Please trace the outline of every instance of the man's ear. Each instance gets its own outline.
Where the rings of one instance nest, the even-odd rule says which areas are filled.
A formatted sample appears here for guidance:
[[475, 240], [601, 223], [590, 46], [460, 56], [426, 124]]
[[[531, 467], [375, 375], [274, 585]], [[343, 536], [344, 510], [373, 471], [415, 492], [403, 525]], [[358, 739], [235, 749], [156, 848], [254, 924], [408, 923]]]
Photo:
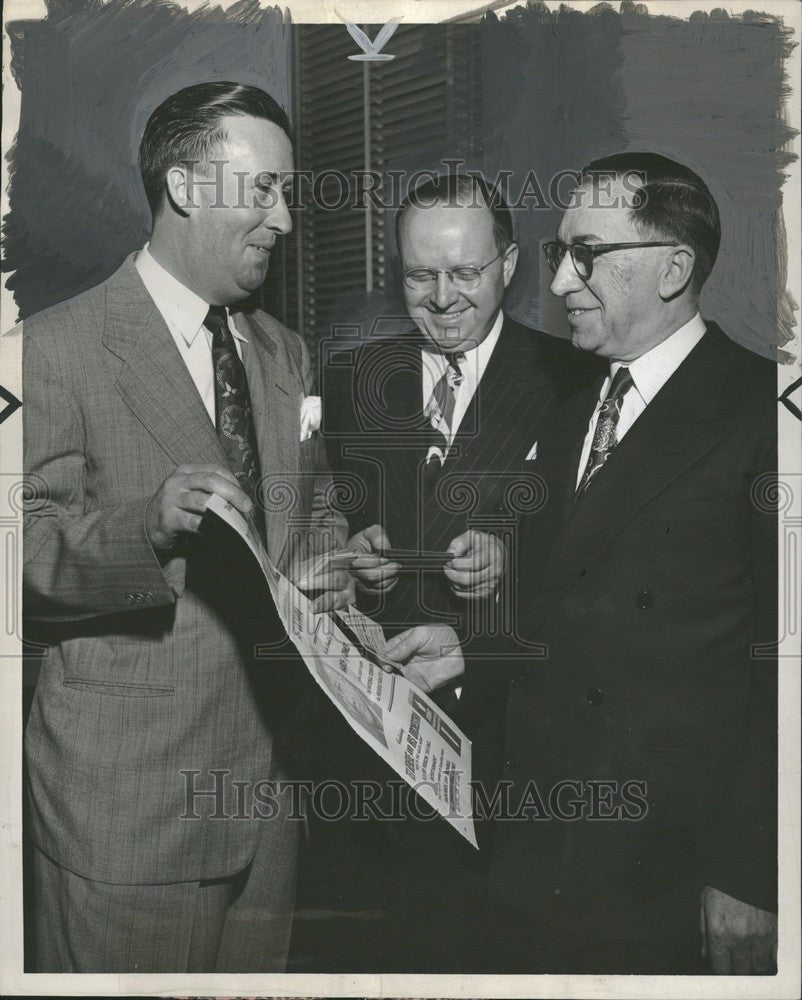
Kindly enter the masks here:
[[660, 275], [659, 294], [664, 301], [668, 301], [685, 291], [692, 277], [695, 261], [695, 251], [688, 244], [681, 244], [673, 248]]
[[513, 242], [504, 252], [503, 263], [503, 267], [504, 287], [508, 287], [514, 275], [517, 266], [519, 250], [517, 243]]
[[185, 166], [174, 165], [168, 169], [165, 176], [165, 185], [167, 197], [172, 206], [180, 213], [186, 215], [194, 208], [198, 207], [197, 202], [193, 201], [193, 186], [188, 182], [187, 170]]

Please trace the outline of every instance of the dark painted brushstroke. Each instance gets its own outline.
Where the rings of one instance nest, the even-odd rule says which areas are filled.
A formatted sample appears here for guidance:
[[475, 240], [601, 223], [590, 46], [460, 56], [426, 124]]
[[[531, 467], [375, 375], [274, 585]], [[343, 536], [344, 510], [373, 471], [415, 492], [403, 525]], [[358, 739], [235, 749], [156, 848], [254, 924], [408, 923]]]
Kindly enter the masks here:
[[[609, 9], [593, 16], [572, 10], [552, 14], [545, 8], [515, 8], [502, 20], [489, 15], [482, 27], [482, 66], [497, 66], [499, 71], [486, 75], [483, 90], [483, 118], [485, 135], [485, 172], [492, 178], [502, 169], [514, 169], [509, 191], [513, 197], [521, 191], [530, 171], [534, 171], [544, 202], [550, 202], [549, 183], [560, 171], [578, 169], [591, 158], [624, 147], [622, 121], [627, 104], [622, 79], [622, 19]], [[506, 301], [510, 311], [525, 323], [544, 326], [553, 332], [566, 332], [562, 307], [542, 316], [540, 286], [548, 282], [539, 242], [555, 233], [562, 211], [545, 209], [535, 188], [526, 189], [532, 193], [514, 215], [514, 223], [521, 248], [517, 276]], [[572, 187], [569, 180], [560, 185], [560, 196], [566, 200]]]
[[[785, 241], [781, 216], [783, 171], [794, 159], [787, 146], [794, 134], [782, 116], [788, 87], [783, 68], [790, 49], [789, 32], [778, 18], [756, 12], [732, 19], [723, 10], [691, 13], [688, 20], [648, 14], [646, 7], [629, 3], [620, 14], [604, 3], [585, 14], [536, 6], [515, 8], [501, 21], [490, 15], [483, 28], [483, 63], [504, 69], [484, 77], [486, 136], [485, 166], [490, 172], [512, 166], [518, 179], [533, 167], [546, 184], [555, 170], [578, 168], [595, 156], [620, 149], [651, 149], [689, 164], [707, 181], [721, 208], [723, 237], [720, 258], [703, 294], [702, 313], [716, 318], [734, 339], [766, 355], [793, 339], [794, 304], [786, 292]], [[518, 230], [523, 243], [519, 272], [509, 298], [511, 310], [522, 320], [565, 332], [562, 307], [547, 290], [548, 276], [538, 255], [538, 242], [556, 230], [561, 212], [531, 210], [517, 213]]]
[[757, 14], [731, 19], [722, 11], [714, 18], [697, 11], [687, 22], [669, 18], [624, 17], [624, 79], [629, 105], [623, 122], [628, 148], [651, 148], [684, 161], [705, 178], [721, 209], [722, 239], [720, 255], [702, 298], [702, 314], [717, 318], [733, 339], [764, 355], [793, 340], [794, 315], [787, 290], [786, 243], [782, 225], [782, 185], [786, 168], [794, 159], [788, 146], [794, 134], [782, 117], [786, 90], [784, 63], [790, 52], [790, 32], [775, 18]]
[[173, 4], [152, 0], [99, 4], [93, 0], [63, 0], [49, 5], [48, 17], [42, 21], [14, 22], [7, 27], [12, 41], [12, 69], [22, 94], [20, 129], [10, 157], [10, 208], [3, 230], [4, 270], [16, 272], [9, 281], [22, 317], [76, 294], [108, 276], [128, 251], [144, 244], [151, 219], [136, 167], [138, 140], [148, 115], [167, 95], [190, 83], [213, 79], [232, 79], [265, 87], [285, 106], [290, 106], [290, 30], [278, 8], [260, 9], [258, 0], [245, 0], [228, 9], [209, 8], [190, 14]]
[[[443, 157], [460, 155], [490, 175], [511, 168], [513, 192], [533, 169], [548, 199], [548, 183], [557, 170], [575, 169], [594, 156], [622, 148], [655, 149], [689, 163], [708, 181], [722, 208], [724, 238], [720, 260], [704, 293], [703, 308], [741, 342], [765, 353], [792, 338], [793, 304], [786, 292], [781, 187], [792, 132], [782, 116], [787, 85], [783, 75], [790, 42], [780, 19], [759, 13], [730, 19], [724, 11], [692, 13], [688, 20], [650, 15], [642, 4], [625, 3], [620, 12], [603, 3], [586, 13], [531, 4], [459, 29], [479, 33], [479, 56], [469, 75], [479, 78], [480, 109], [474, 138], [468, 121], [446, 119], [435, 145], [407, 144], [388, 133], [386, 159], [378, 169], [436, 167]], [[11, 211], [4, 224], [5, 269], [17, 271], [10, 281], [23, 317], [79, 291], [108, 275], [125, 253], [145, 240], [149, 218], [136, 170], [136, 143], [148, 113], [168, 93], [199, 79], [232, 78], [263, 85], [288, 106], [290, 95], [290, 31], [277, 8], [260, 11], [256, 0], [246, 0], [223, 12], [217, 7], [192, 14], [158, 0], [115, 0], [102, 6], [95, 0], [51, 1], [46, 21], [11, 23], [12, 69], [22, 89], [22, 123], [11, 161]], [[515, 214], [522, 256], [507, 306], [516, 317], [558, 333], [565, 328], [560, 306], [550, 294], [538, 244], [559, 225], [559, 208], [536, 210], [530, 207]], [[411, 73], [442, 72], [450, 56], [444, 27], [431, 26]], [[388, 291], [374, 295], [369, 308], [397, 315], [399, 281], [390, 231], [384, 249]], [[340, 94], [353, 64], [344, 59], [342, 68], [334, 61], [318, 86]], [[364, 299], [364, 292], [339, 275], [343, 306]], [[320, 170], [326, 155], [303, 151], [302, 168]], [[348, 320], [334, 308], [329, 320]], [[332, 24], [332, 40], [346, 29]], [[276, 268], [268, 281], [281, 281]]]

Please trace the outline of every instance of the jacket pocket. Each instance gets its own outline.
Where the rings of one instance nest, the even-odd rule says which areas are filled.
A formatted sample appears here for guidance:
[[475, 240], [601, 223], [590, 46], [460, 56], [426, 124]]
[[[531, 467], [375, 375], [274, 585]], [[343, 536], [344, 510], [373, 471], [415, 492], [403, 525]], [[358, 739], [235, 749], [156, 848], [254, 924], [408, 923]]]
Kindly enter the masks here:
[[164, 646], [143, 636], [136, 641], [123, 641], [117, 636], [96, 636], [74, 637], [60, 644], [63, 662], [62, 684], [70, 688], [121, 697], [135, 698], [172, 696], [175, 692], [171, 674], [164, 676], [168, 661]]
[[174, 687], [138, 684], [122, 682], [100, 682], [77, 677], [64, 678], [63, 683], [66, 687], [121, 697], [137, 698], [148, 697], [162, 697], [174, 695]]

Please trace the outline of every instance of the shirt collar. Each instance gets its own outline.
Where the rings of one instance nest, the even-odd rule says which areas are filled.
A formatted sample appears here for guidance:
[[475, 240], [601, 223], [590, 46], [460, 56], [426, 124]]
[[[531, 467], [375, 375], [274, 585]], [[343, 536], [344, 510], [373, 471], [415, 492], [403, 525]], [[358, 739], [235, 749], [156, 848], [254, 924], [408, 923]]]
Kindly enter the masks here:
[[[154, 259], [147, 244], [136, 257], [136, 266], [144, 285], [162, 316], [170, 328], [178, 332], [188, 347], [192, 345], [200, 330], [204, 328], [204, 322], [209, 309], [209, 304], [179, 281]], [[229, 328], [235, 338], [247, 344], [247, 339], [236, 328], [231, 319], [230, 311], [226, 308]]]
[[[649, 351], [628, 364], [635, 388], [647, 406], [678, 368], [706, 332], [706, 327], [698, 311], [691, 320]], [[620, 362], [614, 362], [611, 366], [611, 379], [624, 364]]]

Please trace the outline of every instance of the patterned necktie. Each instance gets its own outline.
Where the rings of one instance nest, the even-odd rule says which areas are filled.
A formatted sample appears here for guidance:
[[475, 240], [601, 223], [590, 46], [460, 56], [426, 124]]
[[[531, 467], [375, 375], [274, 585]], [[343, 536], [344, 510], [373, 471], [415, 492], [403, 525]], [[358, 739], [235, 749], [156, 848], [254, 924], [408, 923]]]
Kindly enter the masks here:
[[628, 367], [621, 366], [614, 377], [608, 393], [600, 409], [588, 460], [582, 478], [576, 491], [575, 499], [579, 499], [584, 493], [594, 477], [602, 467], [617, 444], [616, 433], [624, 397], [634, 383]]
[[[230, 468], [242, 489], [260, 511], [258, 488], [261, 476], [256, 435], [245, 368], [238, 354], [223, 307], [211, 306], [203, 324], [212, 332], [212, 357], [213, 361], [216, 413], [216, 429]], [[259, 514], [253, 519], [261, 538], [265, 542], [264, 518]]]
[[445, 355], [448, 364], [446, 370], [435, 385], [427, 411], [429, 422], [432, 432], [427, 460], [427, 472], [438, 472], [444, 462], [449, 446], [449, 440], [455, 406], [455, 391], [462, 383], [464, 377], [459, 363], [465, 361], [465, 355], [461, 352]]

